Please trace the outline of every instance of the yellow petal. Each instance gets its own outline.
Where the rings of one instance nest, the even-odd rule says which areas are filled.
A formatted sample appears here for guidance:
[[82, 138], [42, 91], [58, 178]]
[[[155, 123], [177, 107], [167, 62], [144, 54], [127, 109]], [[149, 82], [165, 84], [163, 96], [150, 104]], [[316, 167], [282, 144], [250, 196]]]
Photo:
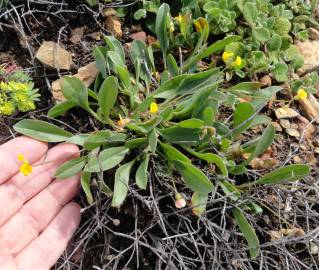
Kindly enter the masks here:
[[296, 100], [304, 100], [308, 97], [308, 93], [302, 88], [298, 90], [297, 93], [297, 95], [293, 98]]
[[33, 169], [31, 165], [27, 162], [25, 162], [21, 165], [20, 170], [20, 171], [24, 176], [28, 176], [31, 172], [32, 174], [32, 169]]
[[25, 160], [25, 159], [24, 155], [20, 153], [19, 155], [18, 153], [18, 160], [22, 162], [26, 161]]
[[157, 113], [158, 109], [158, 105], [154, 102], [153, 101], [150, 105], [150, 112], [153, 114]]
[[231, 59], [234, 55], [234, 54], [235, 53], [231, 52], [224, 51], [222, 55], [222, 58], [224, 62], [225, 63], [227, 64]]

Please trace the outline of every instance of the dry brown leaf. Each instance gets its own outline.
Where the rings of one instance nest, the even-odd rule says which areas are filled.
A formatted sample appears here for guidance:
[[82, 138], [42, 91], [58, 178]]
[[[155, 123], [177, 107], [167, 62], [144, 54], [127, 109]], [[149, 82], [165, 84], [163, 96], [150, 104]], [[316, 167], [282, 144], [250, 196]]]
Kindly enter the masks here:
[[57, 69], [65, 70], [69, 70], [73, 64], [72, 59], [71, 53], [70, 53], [61, 47], [56, 43], [51, 41], [44, 41], [36, 53], [35, 57], [38, 60], [43, 64], [49, 67]]
[[123, 34], [121, 27], [121, 23], [119, 18], [115, 16], [108, 16], [105, 21], [105, 25], [106, 29], [110, 32], [117, 38], [121, 38]]
[[278, 165], [279, 161], [273, 158], [269, 158], [271, 157], [267, 158], [257, 158], [253, 159], [250, 163], [251, 167], [255, 170], [268, 169], [272, 168]]
[[287, 119], [294, 118], [300, 115], [298, 112], [291, 108], [287, 107], [282, 107], [280, 108], [275, 110], [276, 117], [279, 119]]
[[134, 33], [129, 36], [132, 40], [140, 40], [144, 42], [146, 42], [147, 38], [146, 33], [143, 31], [139, 31], [141, 32]]
[[83, 27], [79, 27], [72, 30], [70, 40], [73, 44], [76, 44], [80, 42], [84, 34], [85, 30], [86, 27], [84, 25]]
[[276, 241], [281, 239], [285, 237], [299, 237], [304, 235], [305, 233], [302, 228], [297, 228], [293, 227], [295, 228], [284, 229], [278, 230], [280, 231], [275, 231], [273, 230], [269, 232], [270, 237], [271, 241]]

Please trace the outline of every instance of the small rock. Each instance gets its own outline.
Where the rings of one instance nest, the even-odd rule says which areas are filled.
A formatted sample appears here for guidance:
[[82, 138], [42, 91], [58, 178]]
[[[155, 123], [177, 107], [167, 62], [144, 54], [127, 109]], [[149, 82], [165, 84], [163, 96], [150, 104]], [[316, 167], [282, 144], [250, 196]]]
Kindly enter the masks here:
[[257, 158], [253, 159], [250, 163], [251, 167], [255, 170], [268, 169], [272, 168], [278, 165], [278, 160], [268, 157], [270, 158]]
[[285, 129], [289, 129], [291, 126], [291, 124], [289, 120], [285, 119], [281, 119], [280, 121], [280, 125]]
[[289, 136], [298, 138], [299, 136], [300, 138], [300, 134], [298, 130], [291, 128], [287, 129], [286, 128], [286, 132]]
[[317, 29], [313, 28], [309, 28], [308, 30], [309, 38], [313, 40], [318, 40], [319, 38], [319, 31]]
[[313, 124], [304, 117], [302, 116], [298, 116], [296, 120], [297, 126], [298, 124], [298, 129], [301, 134], [303, 134], [304, 138], [310, 140], [312, 140], [312, 136], [316, 130], [316, 129]]
[[121, 38], [123, 33], [121, 27], [121, 23], [118, 17], [114, 16], [108, 16], [105, 21], [105, 25], [106, 29], [110, 32], [117, 38]]
[[36, 53], [35, 57], [38, 60], [43, 64], [49, 67], [57, 69], [65, 70], [69, 70], [73, 64], [71, 54], [56, 43], [51, 41], [44, 41]]
[[278, 119], [287, 119], [294, 118], [300, 115], [299, 114], [299, 113], [294, 110], [290, 108], [287, 108], [283, 107], [278, 109], [277, 110], [276, 108], [275, 113]]
[[296, 41], [296, 46], [299, 48], [300, 52], [304, 58], [304, 65], [299, 71], [298, 69], [298, 74], [304, 74], [310, 72], [315, 69], [319, 68], [319, 42], [318, 40], [310, 41], [312, 40], [308, 40], [304, 42]]
[[318, 255], [319, 253], [319, 246], [312, 242], [310, 242], [309, 245], [310, 253], [313, 255]]
[[298, 156], [294, 156], [293, 159], [294, 163], [298, 164], [303, 162], [302, 161], [300, 157]]
[[265, 86], [271, 86], [272, 84], [272, 78], [268, 75], [266, 75], [260, 79], [260, 83], [264, 84], [262, 85]]
[[317, 154], [319, 154], [319, 148], [318, 147], [314, 149], [314, 152]]
[[112, 222], [114, 226], [119, 226], [120, 224], [120, 220], [118, 219], [113, 219]]
[[144, 42], [146, 42], [147, 38], [146, 33], [143, 31], [135, 33], [134, 33], [129, 36], [132, 40], [140, 40]]
[[76, 44], [80, 42], [84, 34], [85, 30], [85, 26], [81, 27], [79, 27], [72, 30], [70, 40], [73, 44]]
[[[78, 78], [83, 81], [84, 85], [88, 87], [93, 83], [95, 79], [98, 74], [98, 71], [96, 67], [95, 62], [93, 62], [79, 69], [77, 74], [73, 75], [73, 76]], [[62, 79], [58, 79], [52, 83], [52, 94], [56, 102], [61, 102], [65, 100], [65, 98], [62, 93], [61, 86]]]
[[282, 130], [282, 128], [280, 124], [276, 122], [272, 122], [272, 125], [275, 127], [276, 131], [281, 132]]

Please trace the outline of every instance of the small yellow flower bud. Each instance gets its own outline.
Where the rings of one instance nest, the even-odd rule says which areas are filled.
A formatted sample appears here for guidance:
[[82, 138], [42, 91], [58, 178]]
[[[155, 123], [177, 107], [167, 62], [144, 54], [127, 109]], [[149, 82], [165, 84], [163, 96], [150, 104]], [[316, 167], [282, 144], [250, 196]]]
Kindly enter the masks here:
[[124, 126], [130, 122], [130, 119], [126, 119], [125, 117], [124, 120], [120, 114], [119, 117], [119, 121], [118, 119], [117, 124], [118, 126], [123, 128]]
[[158, 105], [154, 102], [153, 101], [150, 105], [150, 111], [152, 114], [156, 114], [158, 111]]
[[18, 154], [18, 160], [22, 162], [25, 162], [26, 160], [23, 154], [19, 153], [21, 154]]
[[297, 95], [293, 98], [296, 100], [304, 100], [308, 97], [308, 93], [302, 88], [298, 90], [297, 93]]
[[222, 55], [222, 60], [223, 58], [224, 63], [227, 63], [225, 64], [229, 63], [229, 61], [233, 58], [234, 54], [235, 53], [231, 52], [224, 51]]

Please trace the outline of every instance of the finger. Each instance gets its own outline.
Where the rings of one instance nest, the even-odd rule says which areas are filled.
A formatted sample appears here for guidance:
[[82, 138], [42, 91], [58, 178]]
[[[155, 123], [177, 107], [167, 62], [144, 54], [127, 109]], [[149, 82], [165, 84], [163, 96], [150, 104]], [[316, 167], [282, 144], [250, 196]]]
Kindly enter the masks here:
[[18, 270], [49, 270], [56, 262], [65, 249], [68, 242], [79, 225], [80, 219], [80, 206], [74, 203], [70, 203], [64, 207], [45, 230], [44, 232], [27, 247], [15, 258]]
[[0, 242], [5, 243], [11, 255], [15, 256], [38, 236], [48, 225], [65, 204], [69, 202], [78, 192], [80, 176], [76, 175], [68, 179], [62, 180], [56, 180], [21, 208], [21, 210], [16, 214], [6, 223], [0, 228]]
[[0, 186], [0, 205], [7, 205], [7, 207], [1, 209], [0, 214], [0, 226], [6, 222], [11, 217], [21, 208], [23, 204], [34, 196], [44, 188], [52, 181], [55, 172], [58, 167], [69, 159], [77, 157], [79, 154], [79, 150], [75, 145], [67, 144], [59, 144], [48, 151], [47, 156], [42, 159], [39, 163], [47, 162], [41, 165], [34, 166], [32, 174], [27, 177], [19, 173]]
[[2, 246], [0, 249], [0, 269], [9, 270], [17, 270], [15, 262], [13, 259], [13, 257], [8, 254], [4, 249]]
[[22, 136], [11, 140], [4, 144], [0, 145], [0, 160], [5, 162], [5, 164], [1, 164], [0, 177], [0, 184], [8, 180], [12, 176], [17, 173], [21, 164], [17, 157], [20, 153], [24, 155], [27, 160], [31, 163], [33, 163], [37, 161], [44, 155], [48, 148], [47, 143], [38, 141], [28, 137]]

